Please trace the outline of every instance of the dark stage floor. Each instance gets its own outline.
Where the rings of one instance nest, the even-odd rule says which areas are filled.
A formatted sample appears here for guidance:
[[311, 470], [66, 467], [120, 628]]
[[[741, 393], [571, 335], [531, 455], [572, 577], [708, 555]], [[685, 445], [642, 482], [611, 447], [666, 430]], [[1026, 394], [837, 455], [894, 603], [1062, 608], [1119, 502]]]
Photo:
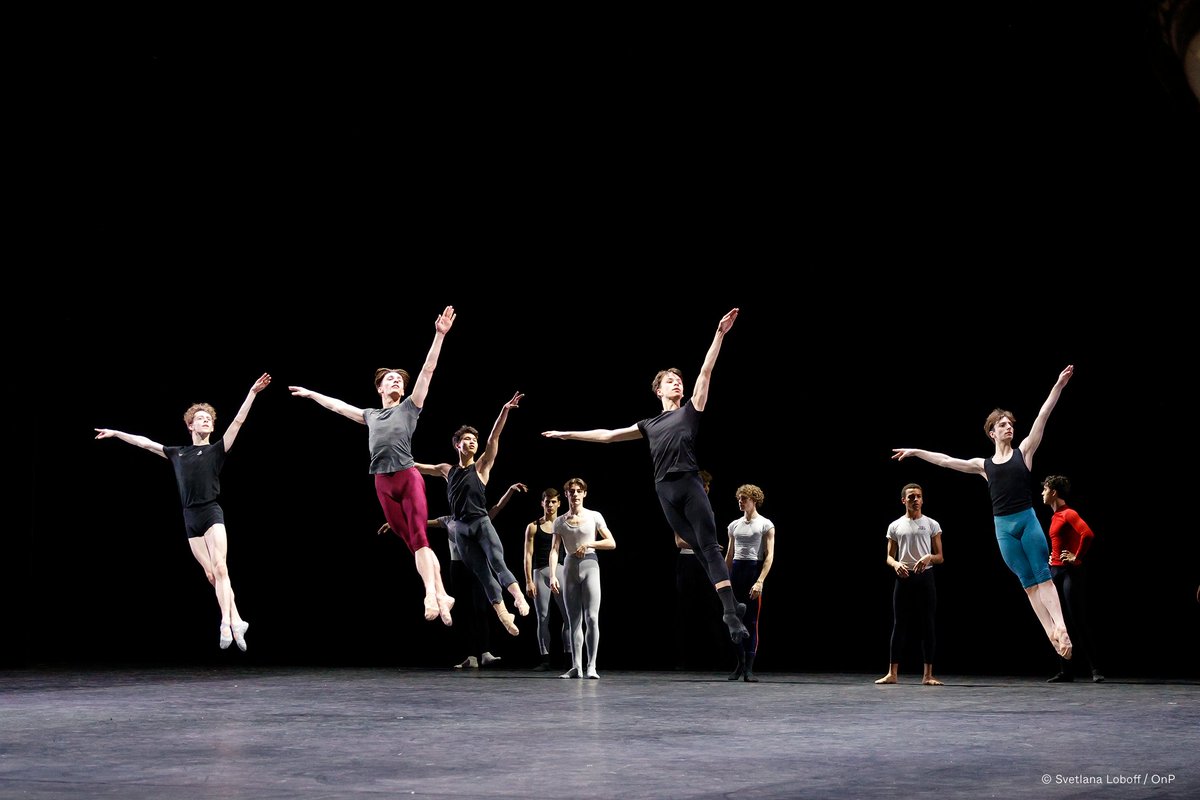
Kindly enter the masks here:
[[900, 686], [874, 686], [875, 674], [763, 674], [761, 684], [727, 683], [723, 673], [602, 672], [600, 680], [559, 680], [555, 675], [514, 670], [434, 671], [371, 669], [60, 669], [0, 671], [0, 798], [240, 798], [300, 800], [349, 797], [528, 798], [698, 798], [1027, 797], [1194, 798], [1200, 795], [1200, 682], [1122, 681], [1047, 685], [1042, 679], [943, 675], [945, 687], [922, 687], [916, 675], [903, 676]]

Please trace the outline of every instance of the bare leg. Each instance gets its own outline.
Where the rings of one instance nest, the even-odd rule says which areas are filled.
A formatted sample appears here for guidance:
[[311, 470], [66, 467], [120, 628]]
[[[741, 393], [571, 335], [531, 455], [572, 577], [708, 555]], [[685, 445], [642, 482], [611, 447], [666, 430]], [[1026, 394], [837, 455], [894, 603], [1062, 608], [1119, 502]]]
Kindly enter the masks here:
[[922, 683], [923, 685], [936, 686], [944, 685], [941, 681], [933, 677], [933, 665], [930, 663], [924, 663], [924, 673]]
[[209, 528], [203, 537], [193, 537], [188, 539], [193, 555], [205, 571], [206, 577], [214, 589], [221, 612], [221, 632], [220, 643], [222, 648], [228, 647], [231, 641], [236, 640], [240, 649], [245, 650], [246, 646], [243, 636], [249, 626], [238, 613], [227, 565], [227, 533], [224, 524], [216, 524]]
[[1068, 636], [1056, 588], [1052, 581], [1045, 581], [1025, 590], [1028, 596], [1034, 611], [1042, 625], [1048, 638], [1060, 656], [1069, 660], [1072, 652], [1072, 646]]
[[443, 623], [448, 626], [452, 624], [451, 610], [454, 601], [446, 594], [442, 581], [439, 560], [432, 549], [427, 546], [418, 549], [414, 554], [415, 565], [425, 587], [424, 614], [426, 620], [434, 620], [440, 616]]
[[876, 684], [895, 684], [898, 680], [898, 673], [899, 663], [891, 663], [889, 666], [889, 672], [883, 677], [873, 682]]
[[209, 528], [203, 537], [193, 537], [188, 540], [194, 556], [204, 569], [209, 582], [214, 588], [217, 600], [221, 610], [221, 625], [228, 625], [232, 623], [233, 594], [226, 560], [227, 546], [226, 530], [224, 524], [218, 524]]

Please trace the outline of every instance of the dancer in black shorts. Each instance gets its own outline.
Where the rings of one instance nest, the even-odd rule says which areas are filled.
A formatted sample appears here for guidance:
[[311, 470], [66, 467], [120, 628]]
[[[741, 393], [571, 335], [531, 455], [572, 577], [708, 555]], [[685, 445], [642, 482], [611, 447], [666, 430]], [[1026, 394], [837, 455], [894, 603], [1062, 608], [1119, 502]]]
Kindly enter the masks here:
[[215, 408], [206, 403], [192, 404], [182, 416], [192, 438], [190, 446], [166, 447], [145, 437], [105, 428], [96, 428], [96, 439], [116, 438], [150, 451], [169, 460], [174, 469], [182, 504], [186, 531], [193, 555], [203, 568], [209, 582], [213, 585], [221, 611], [219, 646], [224, 650], [235, 640], [242, 651], [247, 650], [245, 635], [249, 625], [238, 612], [227, 565], [227, 534], [222, 510], [218, 502], [220, 492], [219, 473], [257, 394], [270, 384], [271, 376], [265, 373], [256, 380], [223, 436], [214, 443], [210, 443], [216, 418]]

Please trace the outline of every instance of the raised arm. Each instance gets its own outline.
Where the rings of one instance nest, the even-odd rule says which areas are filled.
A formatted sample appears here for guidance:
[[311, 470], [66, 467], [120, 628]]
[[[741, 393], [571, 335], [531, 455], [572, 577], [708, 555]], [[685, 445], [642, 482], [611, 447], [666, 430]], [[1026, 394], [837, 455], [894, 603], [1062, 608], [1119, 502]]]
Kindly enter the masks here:
[[966, 460], [951, 457], [941, 453], [910, 448], [893, 449], [892, 459], [899, 460], [909, 457], [917, 457], [935, 465], [970, 474], [978, 474], [986, 478], [983, 458], [978, 458]]
[[436, 368], [445, 334], [450, 330], [456, 317], [453, 306], [447, 306], [442, 313], [435, 321], [435, 335], [421, 370], [416, 379], [410, 393], [413, 404], [419, 408], [423, 408], [432, 374]]
[[691, 398], [692, 405], [698, 411], [704, 412], [712, 373], [725, 335], [731, 328], [739, 313], [739, 308], [734, 308], [720, 320], [713, 341], [708, 350], [695, 384]]
[[1055, 406], [1063, 389], [1073, 375], [1073, 365], [1069, 365], [1063, 369], [1042, 406], [1027, 436], [1019, 446], [1025, 460], [1027, 468], [1031, 468], [1033, 456], [1040, 444], [1048, 418]]
[[241, 406], [223, 436], [223, 442], [226, 453], [230, 450], [245, 420], [257, 394], [267, 387], [271, 382], [271, 377], [268, 373], [264, 373], [253, 384]]
[[505, 492], [502, 496], [488, 511], [489, 518], [494, 520], [496, 516], [508, 503], [512, 496], [516, 493], [527, 492], [527, 486], [522, 483], [513, 483]]
[[148, 450], [166, 459], [165, 453], [161, 444], [143, 436], [129, 434], [124, 432], [111, 429], [94, 428], [97, 433], [95, 439], [117, 438], [122, 441]]
[[509, 412], [512, 408], [519, 408], [519, 401], [523, 398], [523, 393], [517, 392], [510, 401], [504, 404], [498, 417], [490, 433], [483, 453], [477, 461], [476, 469], [481, 481], [486, 485], [490, 476], [490, 472], [498, 451], [500, 435], [506, 423]]
[[323, 407], [362, 424], [366, 424], [363, 409], [352, 406], [342, 401], [320, 393], [312, 391], [300, 386], [291, 385], [287, 387], [293, 396], [311, 399]]
[[631, 440], [642, 438], [642, 434], [636, 425], [618, 429], [595, 429], [583, 431], [561, 431], [555, 430], [545, 431], [541, 434], [547, 438], [597, 442], [606, 443]]

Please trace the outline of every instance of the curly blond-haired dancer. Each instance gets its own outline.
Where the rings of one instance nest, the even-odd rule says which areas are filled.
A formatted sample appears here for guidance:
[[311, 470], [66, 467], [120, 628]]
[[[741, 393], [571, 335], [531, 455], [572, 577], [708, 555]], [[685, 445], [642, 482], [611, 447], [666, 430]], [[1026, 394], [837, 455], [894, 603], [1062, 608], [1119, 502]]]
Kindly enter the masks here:
[[207, 403], [192, 404], [182, 416], [192, 438], [192, 445], [167, 447], [146, 437], [106, 428], [96, 428], [96, 439], [116, 438], [147, 450], [169, 460], [173, 466], [182, 504], [186, 531], [193, 556], [201, 565], [210, 584], [214, 587], [221, 614], [219, 646], [226, 650], [234, 640], [243, 652], [248, 648], [244, 636], [250, 625], [239, 615], [227, 564], [228, 543], [222, 508], [218, 502], [220, 492], [219, 473], [257, 395], [271, 383], [271, 376], [265, 373], [255, 381], [238, 411], [222, 437], [214, 443], [210, 442], [216, 419], [216, 410]]
[[762, 608], [765, 581], [772, 568], [775, 556], [775, 525], [757, 511], [766, 499], [761, 487], [751, 484], [744, 484], [737, 489], [735, 497], [743, 515], [728, 525], [729, 544], [725, 555], [735, 598], [746, 605], [743, 621], [749, 634], [742, 642], [734, 644], [738, 661], [735, 669], [728, 679], [758, 682], [753, 671], [759, 640], [759, 619]]

